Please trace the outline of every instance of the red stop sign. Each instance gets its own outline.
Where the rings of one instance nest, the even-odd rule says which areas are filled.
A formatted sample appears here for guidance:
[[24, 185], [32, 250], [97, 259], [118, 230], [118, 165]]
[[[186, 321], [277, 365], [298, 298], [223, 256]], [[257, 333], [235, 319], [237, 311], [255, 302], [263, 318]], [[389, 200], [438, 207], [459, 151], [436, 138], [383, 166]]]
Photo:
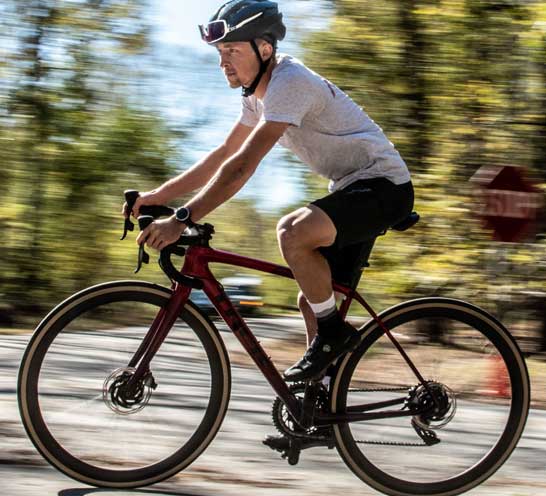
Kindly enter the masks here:
[[482, 204], [482, 209], [480, 213], [484, 220], [486, 227], [493, 230], [493, 238], [498, 241], [511, 242], [524, 241], [532, 232], [539, 214], [542, 201], [542, 196], [539, 190], [525, 176], [522, 168], [510, 166], [499, 167], [493, 166], [484, 166], [478, 170], [471, 180], [480, 187], [479, 194]]

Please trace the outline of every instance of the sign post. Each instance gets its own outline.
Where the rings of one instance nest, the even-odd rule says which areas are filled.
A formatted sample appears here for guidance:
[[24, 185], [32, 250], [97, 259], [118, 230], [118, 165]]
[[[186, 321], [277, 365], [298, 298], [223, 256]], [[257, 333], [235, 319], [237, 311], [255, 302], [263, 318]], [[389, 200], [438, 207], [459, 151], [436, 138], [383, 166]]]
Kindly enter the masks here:
[[[506, 317], [503, 312], [511, 310], [510, 301], [514, 296], [511, 286], [506, 287], [499, 284], [501, 272], [510, 270], [511, 264], [508, 258], [509, 243], [516, 243], [530, 241], [534, 236], [542, 213], [543, 193], [531, 182], [527, 179], [523, 168], [511, 166], [498, 167], [494, 166], [484, 166], [477, 171], [470, 181], [478, 187], [477, 194], [481, 204], [480, 215], [486, 228], [492, 231], [492, 238], [496, 245], [497, 256], [488, 265], [488, 272], [490, 272], [491, 292], [496, 293], [494, 300], [497, 307], [497, 315], [504, 321]], [[542, 348], [546, 348], [546, 334], [543, 338]], [[546, 320], [543, 328], [546, 332]]]

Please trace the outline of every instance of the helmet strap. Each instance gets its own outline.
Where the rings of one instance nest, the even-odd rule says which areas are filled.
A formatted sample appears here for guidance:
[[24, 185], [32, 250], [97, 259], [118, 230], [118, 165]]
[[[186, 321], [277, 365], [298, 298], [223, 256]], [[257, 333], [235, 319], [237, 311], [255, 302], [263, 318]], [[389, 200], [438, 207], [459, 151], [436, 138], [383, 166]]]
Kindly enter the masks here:
[[257, 88], [271, 61], [271, 57], [265, 61], [262, 58], [257, 45], [254, 39], [250, 41], [250, 43], [260, 63], [260, 67], [257, 76], [249, 87], [242, 86], [242, 94], [244, 97], [248, 97], [254, 94]]

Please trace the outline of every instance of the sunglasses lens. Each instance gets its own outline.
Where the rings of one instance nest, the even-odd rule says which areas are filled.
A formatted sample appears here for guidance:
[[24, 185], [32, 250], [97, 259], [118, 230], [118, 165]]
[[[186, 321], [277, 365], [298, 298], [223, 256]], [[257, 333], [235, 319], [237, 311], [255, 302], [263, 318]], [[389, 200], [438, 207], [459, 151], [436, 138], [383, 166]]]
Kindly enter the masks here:
[[217, 21], [209, 23], [206, 27], [200, 25], [200, 28], [202, 39], [208, 43], [212, 43], [221, 39], [225, 36], [226, 32], [226, 24], [222, 21]]

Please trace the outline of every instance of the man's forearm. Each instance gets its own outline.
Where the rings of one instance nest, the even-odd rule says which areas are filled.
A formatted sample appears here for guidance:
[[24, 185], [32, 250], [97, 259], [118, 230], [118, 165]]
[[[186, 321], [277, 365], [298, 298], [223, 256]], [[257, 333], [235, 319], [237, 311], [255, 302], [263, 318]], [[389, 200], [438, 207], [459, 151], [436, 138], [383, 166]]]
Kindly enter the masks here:
[[205, 157], [190, 168], [179, 175], [169, 180], [155, 190], [159, 200], [163, 204], [167, 203], [174, 199], [203, 187], [206, 185], [218, 170], [227, 157], [227, 153], [224, 146], [220, 146], [211, 152]]
[[209, 213], [228, 200], [238, 192], [250, 178], [258, 165], [259, 161], [251, 161], [257, 163], [250, 163], [247, 155], [243, 153], [232, 156], [218, 171], [205, 187], [189, 202], [185, 205], [192, 211], [192, 221], [198, 221]]
[[255, 128], [238, 152], [232, 155], [227, 159], [208, 183], [186, 206], [192, 211], [192, 221], [198, 221], [236, 194], [251, 177], [263, 158], [271, 149], [288, 128], [288, 124], [280, 122], [263, 122]]

